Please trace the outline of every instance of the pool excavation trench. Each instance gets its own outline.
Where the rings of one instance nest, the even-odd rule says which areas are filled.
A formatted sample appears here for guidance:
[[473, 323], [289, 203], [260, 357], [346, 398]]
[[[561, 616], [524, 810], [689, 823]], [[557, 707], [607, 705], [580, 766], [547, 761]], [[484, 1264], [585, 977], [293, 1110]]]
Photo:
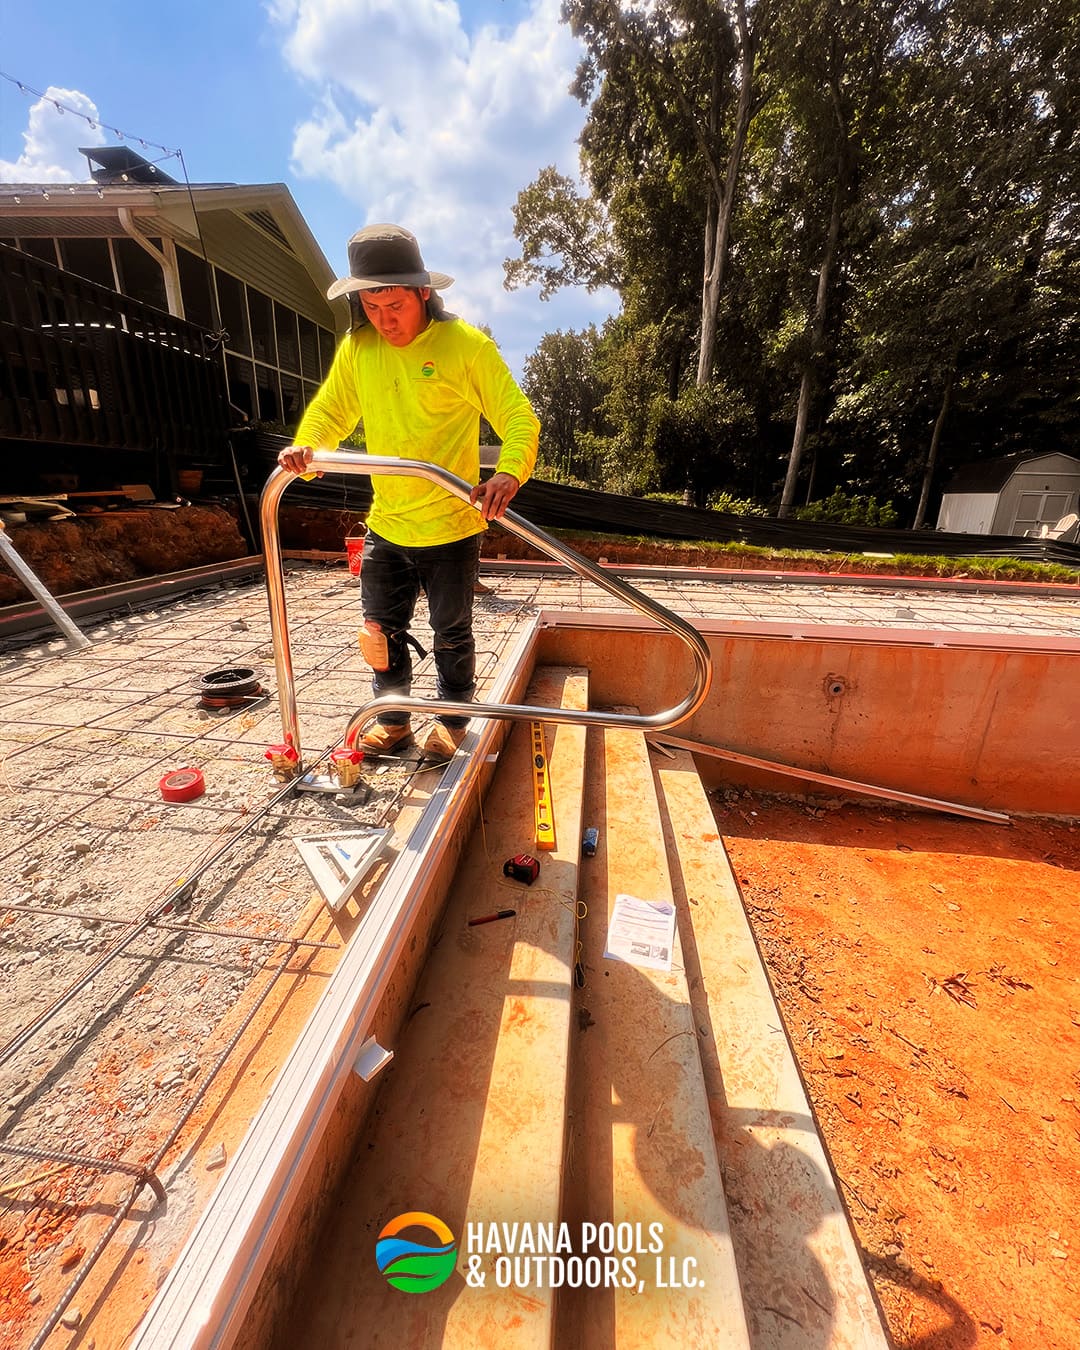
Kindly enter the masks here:
[[[309, 1344], [628, 1347], [702, 1344], [765, 1347], [884, 1346], [888, 1339], [825, 1150], [702, 788], [724, 783], [795, 794], [820, 790], [799, 768], [996, 813], [1080, 817], [1080, 781], [1060, 769], [1080, 758], [1080, 709], [1072, 698], [1080, 640], [701, 621], [715, 672], [709, 699], [675, 730], [681, 738], [792, 766], [795, 777], [682, 751], [650, 751], [640, 729], [547, 725], [559, 847], [543, 859], [540, 883], [510, 898], [502, 858], [531, 848], [532, 814], [526, 726], [478, 720], [369, 907], [330, 982], [133, 1342], [137, 1346], [297, 1346], [298, 1328], [319, 1329]], [[493, 692], [494, 701], [615, 709], [664, 707], [685, 688], [690, 664], [678, 641], [629, 614], [543, 611], [522, 635]], [[708, 1270], [704, 1288], [656, 1286], [656, 1265], [643, 1289], [478, 1288], [467, 1283], [466, 1225], [490, 1222], [597, 1224], [606, 1219], [660, 1223], [670, 1271]], [[418, 1210], [439, 1216], [459, 1239], [458, 1271], [438, 1290], [413, 1298], [388, 1287], [374, 1264], [375, 1238], [394, 1215]], [[603, 959], [608, 915], [619, 892], [674, 902], [679, 922], [673, 972], [647, 972]], [[367, 1081], [364, 1072], [374, 1043], [395, 1053], [390, 1068]], [[469, 930], [467, 917], [511, 905], [515, 919]], [[580, 859], [580, 827], [600, 826], [598, 858]], [[390, 976], [377, 1004], [369, 998], [380, 968]], [[643, 1271], [654, 1254], [633, 1253]]]

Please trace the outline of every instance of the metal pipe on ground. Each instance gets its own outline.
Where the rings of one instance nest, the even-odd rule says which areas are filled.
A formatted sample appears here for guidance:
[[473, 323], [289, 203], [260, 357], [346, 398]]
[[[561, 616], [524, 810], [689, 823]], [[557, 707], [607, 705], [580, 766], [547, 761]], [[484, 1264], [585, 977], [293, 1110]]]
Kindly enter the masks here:
[[21, 557], [6, 533], [5, 527], [0, 522], [0, 553], [9, 567], [38, 600], [53, 619], [67, 639], [73, 650], [84, 650], [92, 645], [69, 617], [58, 602]]
[[892, 802], [1003, 825], [1011, 825], [1011, 817], [1005, 813], [966, 804], [933, 798], [896, 789], [845, 778], [771, 760], [747, 755], [726, 748], [686, 739], [658, 735], [646, 737], [649, 744], [660, 748], [671, 747], [709, 757], [725, 760], [743, 767], [798, 779], [833, 790], [884, 799]]

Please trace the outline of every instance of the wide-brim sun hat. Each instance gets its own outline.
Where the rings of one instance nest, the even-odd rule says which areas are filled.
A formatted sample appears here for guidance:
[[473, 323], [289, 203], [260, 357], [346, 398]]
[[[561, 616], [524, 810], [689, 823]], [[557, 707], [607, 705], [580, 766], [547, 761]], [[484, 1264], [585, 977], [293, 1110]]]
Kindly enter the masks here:
[[348, 247], [349, 275], [335, 281], [326, 293], [329, 300], [355, 292], [386, 287], [428, 287], [435, 290], [445, 289], [453, 284], [454, 278], [444, 273], [432, 272], [425, 268], [417, 240], [410, 232], [397, 225], [377, 224], [365, 227], [351, 237]]

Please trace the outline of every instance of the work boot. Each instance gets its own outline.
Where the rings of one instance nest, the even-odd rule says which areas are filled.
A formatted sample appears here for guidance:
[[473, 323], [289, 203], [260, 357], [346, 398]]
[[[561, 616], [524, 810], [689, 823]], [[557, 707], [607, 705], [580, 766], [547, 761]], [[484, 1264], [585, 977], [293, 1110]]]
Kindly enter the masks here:
[[421, 755], [423, 759], [437, 762], [448, 761], [460, 747], [467, 731], [467, 726], [448, 726], [436, 720], [428, 730], [421, 744]]
[[398, 725], [389, 725], [378, 723], [369, 729], [360, 740], [360, 748], [367, 752], [386, 754], [394, 753], [410, 745], [413, 740], [410, 723]]

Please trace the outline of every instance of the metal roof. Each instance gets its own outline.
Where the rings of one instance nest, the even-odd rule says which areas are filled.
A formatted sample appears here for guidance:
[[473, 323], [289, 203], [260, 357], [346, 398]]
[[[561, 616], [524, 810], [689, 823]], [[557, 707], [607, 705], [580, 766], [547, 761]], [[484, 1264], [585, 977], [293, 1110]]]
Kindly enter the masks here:
[[[959, 466], [945, 488], [946, 493], [998, 493], [1018, 470], [1034, 466], [1050, 456], [1046, 453], [1032, 454], [1020, 452], [1009, 455], [998, 457]], [[1077, 472], [1080, 473], [1080, 459], [1056, 451], [1061, 458], [1070, 459], [1075, 463]]]

